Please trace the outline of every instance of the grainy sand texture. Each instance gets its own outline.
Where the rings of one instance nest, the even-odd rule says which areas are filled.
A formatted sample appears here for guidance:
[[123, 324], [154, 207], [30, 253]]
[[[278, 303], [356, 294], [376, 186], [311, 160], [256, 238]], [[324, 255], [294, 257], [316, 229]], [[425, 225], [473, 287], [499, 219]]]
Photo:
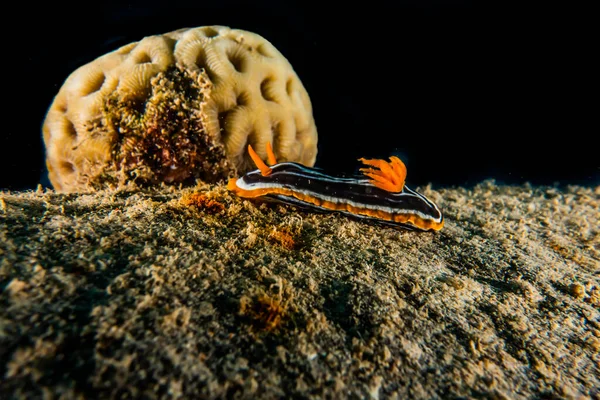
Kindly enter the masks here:
[[441, 232], [423, 233], [398, 230], [357, 221], [339, 215], [305, 213], [284, 205], [257, 203], [231, 196], [223, 185], [206, 185], [180, 190], [165, 188], [151, 192], [126, 190], [64, 195], [52, 191], [0, 192], [0, 398], [220, 398], [259, 399], [291, 398], [338, 399], [535, 398], [600, 399], [600, 188], [568, 187], [497, 186], [488, 180], [473, 188], [420, 189], [444, 210], [447, 223]]

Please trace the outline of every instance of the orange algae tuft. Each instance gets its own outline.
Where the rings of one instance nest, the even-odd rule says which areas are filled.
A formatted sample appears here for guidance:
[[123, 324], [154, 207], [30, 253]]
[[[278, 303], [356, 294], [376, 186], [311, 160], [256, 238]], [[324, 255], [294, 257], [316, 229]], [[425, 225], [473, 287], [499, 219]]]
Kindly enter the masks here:
[[211, 199], [206, 195], [201, 193], [192, 193], [183, 195], [180, 201], [183, 205], [188, 206], [194, 206], [200, 209], [214, 214], [222, 212], [224, 210], [225, 206], [221, 203], [215, 200]]
[[287, 306], [281, 300], [279, 295], [277, 298], [272, 297], [265, 293], [261, 293], [251, 298], [244, 297], [240, 302], [240, 308], [239, 313], [250, 318], [254, 327], [262, 331], [271, 332], [276, 330], [281, 326], [284, 319], [287, 314]]
[[278, 244], [284, 248], [288, 250], [293, 250], [296, 246], [297, 243], [294, 239], [293, 234], [289, 233], [287, 229], [281, 229], [274, 228], [274, 230], [270, 233], [269, 238], [272, 241]]

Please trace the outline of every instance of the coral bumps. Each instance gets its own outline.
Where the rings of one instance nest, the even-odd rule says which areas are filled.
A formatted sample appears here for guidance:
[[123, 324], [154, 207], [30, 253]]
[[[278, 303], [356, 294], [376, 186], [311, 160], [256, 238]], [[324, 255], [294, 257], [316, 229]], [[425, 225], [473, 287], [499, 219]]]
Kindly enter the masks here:
[[273, 143], [276, 156], [283, 161], [296, 161], [312, 167], [316, 158], [317, 131], [308, 94], [287, 59], [269, 42], [257, 34], [220, 26], [212, 26], [180, 30], [161, 35], [151, 36], [122, 47], [79, 68], [68, 77], [49, 108], [43, 127], [43, 134], [49, 178], [54, 188], [63, 192], [82, 191], [131, 182], [144, 185], [169, 184], [193, 184], [197, 178], [211, 183], [254, 167], [245, 150], [249, 143], [256, 149], [264, 149], [267, 142]]

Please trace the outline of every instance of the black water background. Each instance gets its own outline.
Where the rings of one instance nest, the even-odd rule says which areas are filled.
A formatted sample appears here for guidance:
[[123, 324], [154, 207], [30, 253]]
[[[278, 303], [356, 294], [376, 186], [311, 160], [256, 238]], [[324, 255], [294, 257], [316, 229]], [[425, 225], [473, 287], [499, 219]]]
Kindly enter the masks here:
[[254, 31], [271, 41], [290, 61], [311, 96], [319, 137], [318, 167], [336, 170], [352, 171], [359, 167], [357, 158], [399, 155], [408, 166], [408, 181], [414, 186], [432, 182], [435, 186], [470, 185], [491, 177], [501, 183], [570, 184], [596, 185], [600, 183], [600, 158], [598, 152], [597, 93], [597, 74], [592, 73], [594, 56], [589, 11], [566, 5], [529, 5], [506, 2], [424, 1], [395, 2], [325, 2], [273, 1], [169, 2], [147, 1], [43, 4], [15, 3], [5, 18], [16, 21], [15, 27], [6, 24], [4, 76], [4, 131], [0, 135], [1, 162], [0, 185], [1, 189], [22, 190], [48, 185], [44, 169], [44, 152], [40, 128], [47, 108], [66, 77], [79, 66], [122, 45], [143, 37], [185, 27], [219, 24]]

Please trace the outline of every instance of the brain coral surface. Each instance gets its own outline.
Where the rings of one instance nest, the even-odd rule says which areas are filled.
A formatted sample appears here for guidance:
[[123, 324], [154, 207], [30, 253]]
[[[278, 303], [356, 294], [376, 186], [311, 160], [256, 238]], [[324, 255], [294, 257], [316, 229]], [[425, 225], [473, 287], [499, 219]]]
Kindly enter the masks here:
[[56, 190], [66, 192], [83, 190], [121, 181], [137, 181], [153, 184], [191, 182], [198, 178], [211, 181], [255, 169], [246, 151], [248, 143], [264, 158], [266, 143], [271, 142], [279, 161], [295, 161], [311, 167], [315, 164], [317, 149], [317, 132], [308, 93], [287, 59], [269, 41], [254, 33], [218, 25], [179, 30], [161, 35], [150, 36], [120, 48], [78, 68], [67, 78], [50, 106], [43, 125], [43, 137], [46, 148], [46, 162], [51, 183]]

